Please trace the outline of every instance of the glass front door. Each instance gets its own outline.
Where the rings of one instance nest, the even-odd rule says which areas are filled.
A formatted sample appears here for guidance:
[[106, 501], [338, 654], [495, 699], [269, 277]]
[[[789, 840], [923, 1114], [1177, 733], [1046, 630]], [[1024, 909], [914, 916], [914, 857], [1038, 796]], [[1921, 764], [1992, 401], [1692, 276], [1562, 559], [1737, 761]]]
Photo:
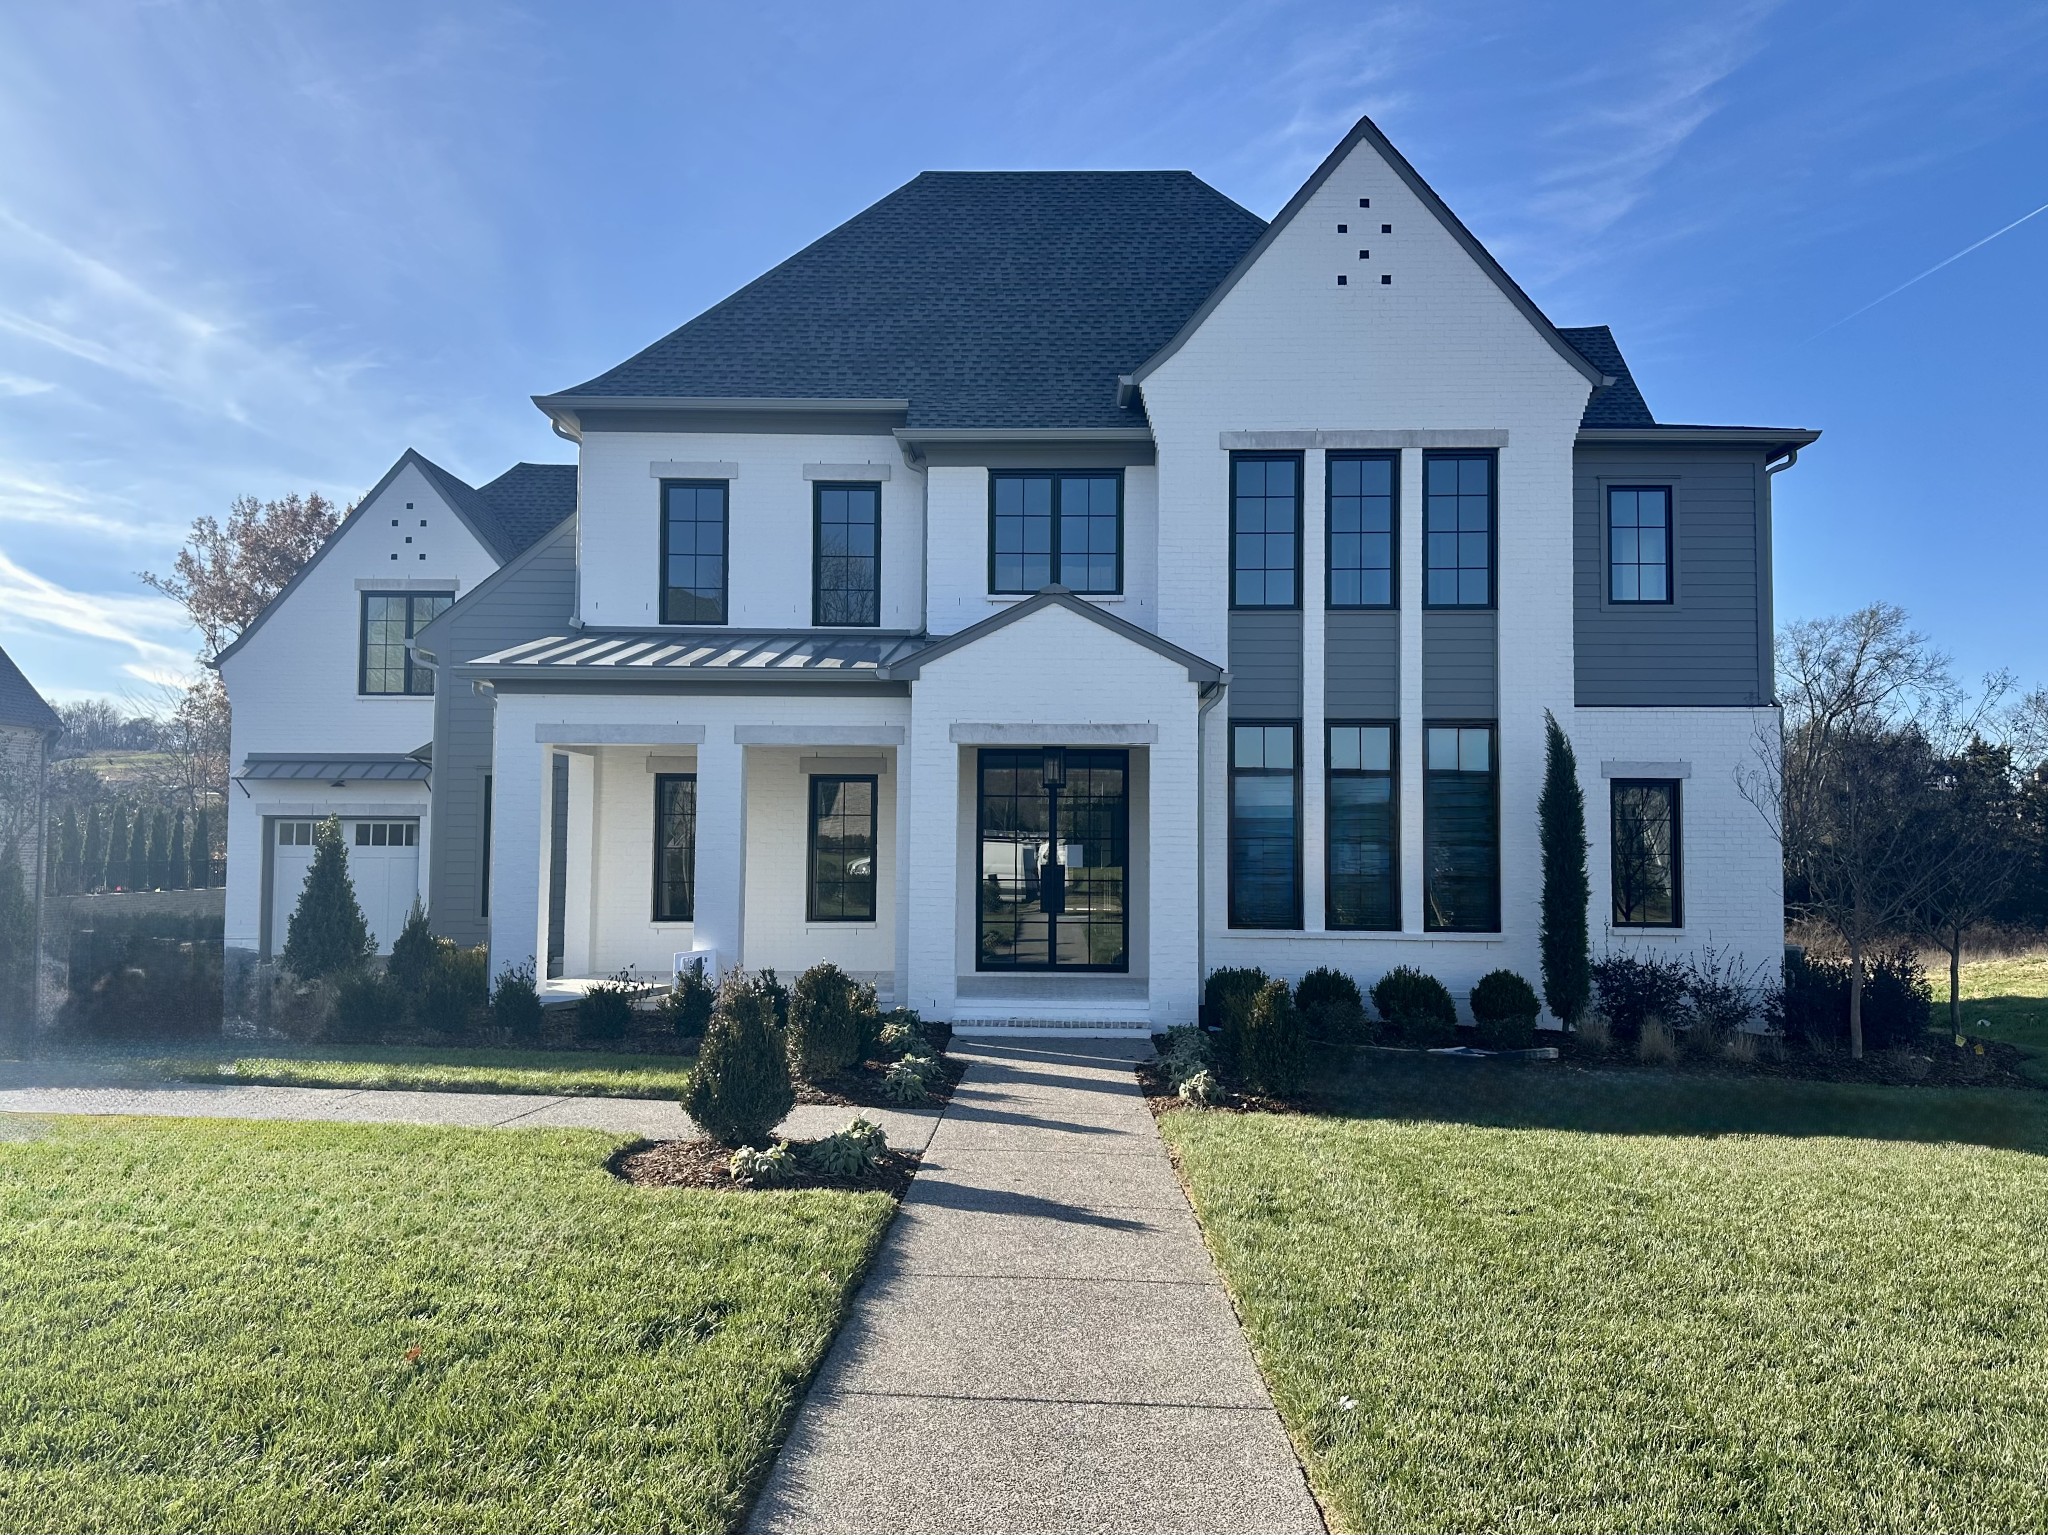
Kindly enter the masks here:
[[1128, 752], [1054, 748], [980, 750], [978, 770], [978, 829], [980, 850], [978, 970], [1074, 970], [1127, 971]]

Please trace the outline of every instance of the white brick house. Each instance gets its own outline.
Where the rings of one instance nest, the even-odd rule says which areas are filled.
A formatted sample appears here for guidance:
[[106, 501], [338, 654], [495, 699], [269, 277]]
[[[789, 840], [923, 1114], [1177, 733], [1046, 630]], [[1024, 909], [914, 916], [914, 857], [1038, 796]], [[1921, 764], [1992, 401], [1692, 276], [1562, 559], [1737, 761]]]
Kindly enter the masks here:
[[[438, 928], [489, 945], [498, 971], [531, 958], [558, 991], [622, 969], [665, 975], [680, 955], [792, 971], [822, 957], [874, 978], [884, 995], [959, 1024], [1156, 1027], [1192, 1018], [1205, 972], [1250, 963], [1289, 977], [1329, 964], [1369, 982], [1395, 963], [1422, 965], [1462, 994], [1494, 967], [1537, 974], [1537, 801], [1547, 709], [1577, 743], [1593, 848], [1595, 945], [1715, 946], [1766, 961], [1782, 942], [1778, 850], [1734, 778], [1776, 716], [1771, 694], [1770, 480], [1816, 432], [1655, 423], [1606, 330], [1554, 328], [1370, 123], [1362, 121], [1269, 226], [1183, 172], [925, 174], [608, 374], [535, 401], [578, 450], [578, 513], [520, 552], [452, 541], [434, 577], [460, 600], [412, 638], [409, 664], [440, 679], [435, 700], [365, 701], [303, 658], [342, 632], [391, 531], [380, 510], [318, 596], [307, 578], [302, 640], [226, 659], [246, 781], [272, 756], [407, 755], [433, 735], [431, 816], [412, 799]], [[230, 940], [275, 951], [278, 849], [258, 860], [253, 808], [231, 861]], [[279, 784], [263, 778], [267, 825], [358, 797]]]

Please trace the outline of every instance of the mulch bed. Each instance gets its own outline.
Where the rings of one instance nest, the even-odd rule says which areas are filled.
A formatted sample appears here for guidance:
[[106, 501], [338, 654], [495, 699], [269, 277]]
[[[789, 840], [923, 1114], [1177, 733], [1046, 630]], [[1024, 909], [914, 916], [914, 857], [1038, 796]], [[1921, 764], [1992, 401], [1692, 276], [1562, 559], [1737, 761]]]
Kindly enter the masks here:
[[[885, 1193], [900, 1200], [920, 1164], [918, 1153], [893, 1148], [886, 1150], [875, 1168], [862, 1178], [827, 1177], [806, 1171], [770, 1190], [736, 1182], [730, 1172], [731, 1150], [703, 1140], [675, 1140], [657, 1142], [637, 1142], [622, 1149], [609, 1161], [609, 1170], [624, 1181], [643, 1188], [687, 1188], [743, 1193], [814, 1189]], [[800, 1151], [804, 1143], [792, 1142], [793, 1148]]]
[[931, 1085], [929, 1098], [918, 1104], [902, 1104], [888, 1096], [882, 1085], [889, 1063], [869, 1061], [825, 1084], [797, 1084], [796, 1091], [798, 1104], [858, 1107], [899, 1110], [910, 1110], [944, 1107], [966, 1070], [966, 1063], [949, 1054], [938, 1057], [942, 1070], [938, 1079]]
[[[1317, 1112], [1316, 1094], [1306, 1093], [1296, 1100], [1278, 1099], [1259, 1094], [1226, 1089], [1226, 1095], [1222, 1102], [1203, 1106], [1206, 1111], [1227, 1113], [1302, 1114]], [[1191, 1107], [1172, 1090], [1157, 1060], [1139, 1061], [1135, 1067], [1138, 1083], [1147, 1105], [1155, 1117], [1170, 1111]]]

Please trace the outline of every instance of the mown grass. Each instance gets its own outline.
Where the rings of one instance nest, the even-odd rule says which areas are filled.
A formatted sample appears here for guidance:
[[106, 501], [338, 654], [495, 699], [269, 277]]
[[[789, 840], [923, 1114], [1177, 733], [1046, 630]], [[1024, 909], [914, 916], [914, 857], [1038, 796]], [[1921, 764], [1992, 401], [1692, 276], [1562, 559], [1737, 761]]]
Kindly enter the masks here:
[[[2023, 1068], [2029, 1076], [2048, 1084], [2048, 951], [2007, 958], [1968, 961], [1961, 967], [1960, 988], [1964, 1032], [2013, 1044], [2031, 1057]], [[1938, 967], [1932, 977], [1936, 992], [1936, 1028], [1947, 1026], [1947, 976], [1945, 967]]]
[[633, 1189], [604, 1169], [620, 1138], [584, 1131], [478, 1131], [398, 1127], [99, 1119], [0, 1120], [0, 1527], [13, 1531], [359, 1531], [724, 1530], [733, 1528], [891, 1213], [887, 1197], [824, 1192], [737, 1195]]
[[1356, 1530], [1980, 1530], [2048, 1527], [2048, 1232], [2048, 1098], [2029, 1093], [1852, 1087], [1780, 1080], [1683, 1078], [1369, 1056], [1333, 1115], [1290, 1116], [1176, 1112], [1163, 1122], [1281, 1409], [1338, 1524]]
[[146, 1069], [179, 1081], [277, 1085], [650, 1098], [676, 1098], [688, 1082], [692, 1057], [561, 1051], [448, 1047], [362, 1047], [320, 1046], [307, 1055], [228, 1056], [223, 1052], [183, 1055], [146, 1063]]

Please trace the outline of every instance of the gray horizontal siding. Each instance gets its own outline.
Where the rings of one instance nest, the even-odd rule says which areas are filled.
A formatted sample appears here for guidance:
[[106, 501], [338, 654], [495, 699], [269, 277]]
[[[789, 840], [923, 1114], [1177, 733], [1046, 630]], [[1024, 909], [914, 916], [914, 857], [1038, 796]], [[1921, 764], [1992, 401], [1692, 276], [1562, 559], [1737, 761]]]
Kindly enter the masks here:
[[1396, 718], [1399, 714], [1400, 650], [1400, 614], [1396, 611], [1337, 611], [1327, 613], [1325, 656], [1325, 714], [1334, 719]]
[[1231, 678], [1228, 697], [1228, 714], [1234, 718], [1299, 719], [1303, 711], [1303, 649], [1302, 614], [1297, 611], [1242, 611], [1229, 614], [1228, 668]]
[[482, 902], [484, 779], [490, 768], [493, 743], [493, 705], [448, 668], [526, 640], [558, 632], [574, 611], [575, 578], [573, 521], [547, 535], [493, 586], [481, 588], [450, 613], [435, 637], [442, 670], [436, 686], [434, 758], [431, 791], [431, 842], [427, 901], [435, 932], [465, 946], [484, 943], [489, 935]]
[[[1578, 448], [1574, 476], [1574, 604], [1576, 699], [1581, 706], [1747, 706], [1765, 703], [1771, 695], [1768, 588], [1763, 564], [1768, 558], [1768, 483], [1760, 450], [1609, 446]], [[1673, 602], [1667, 605], [1611, 605], [1606, 602], [1605, 494], [1609, 484], [1671, 484], [1675, 532]]]
[[1498, 712], [1497, 613], [1491, 610], [1434, 610], [1422, 614], [1422, 652], [1423, 711], [1426, 718], [1495, 718]]

